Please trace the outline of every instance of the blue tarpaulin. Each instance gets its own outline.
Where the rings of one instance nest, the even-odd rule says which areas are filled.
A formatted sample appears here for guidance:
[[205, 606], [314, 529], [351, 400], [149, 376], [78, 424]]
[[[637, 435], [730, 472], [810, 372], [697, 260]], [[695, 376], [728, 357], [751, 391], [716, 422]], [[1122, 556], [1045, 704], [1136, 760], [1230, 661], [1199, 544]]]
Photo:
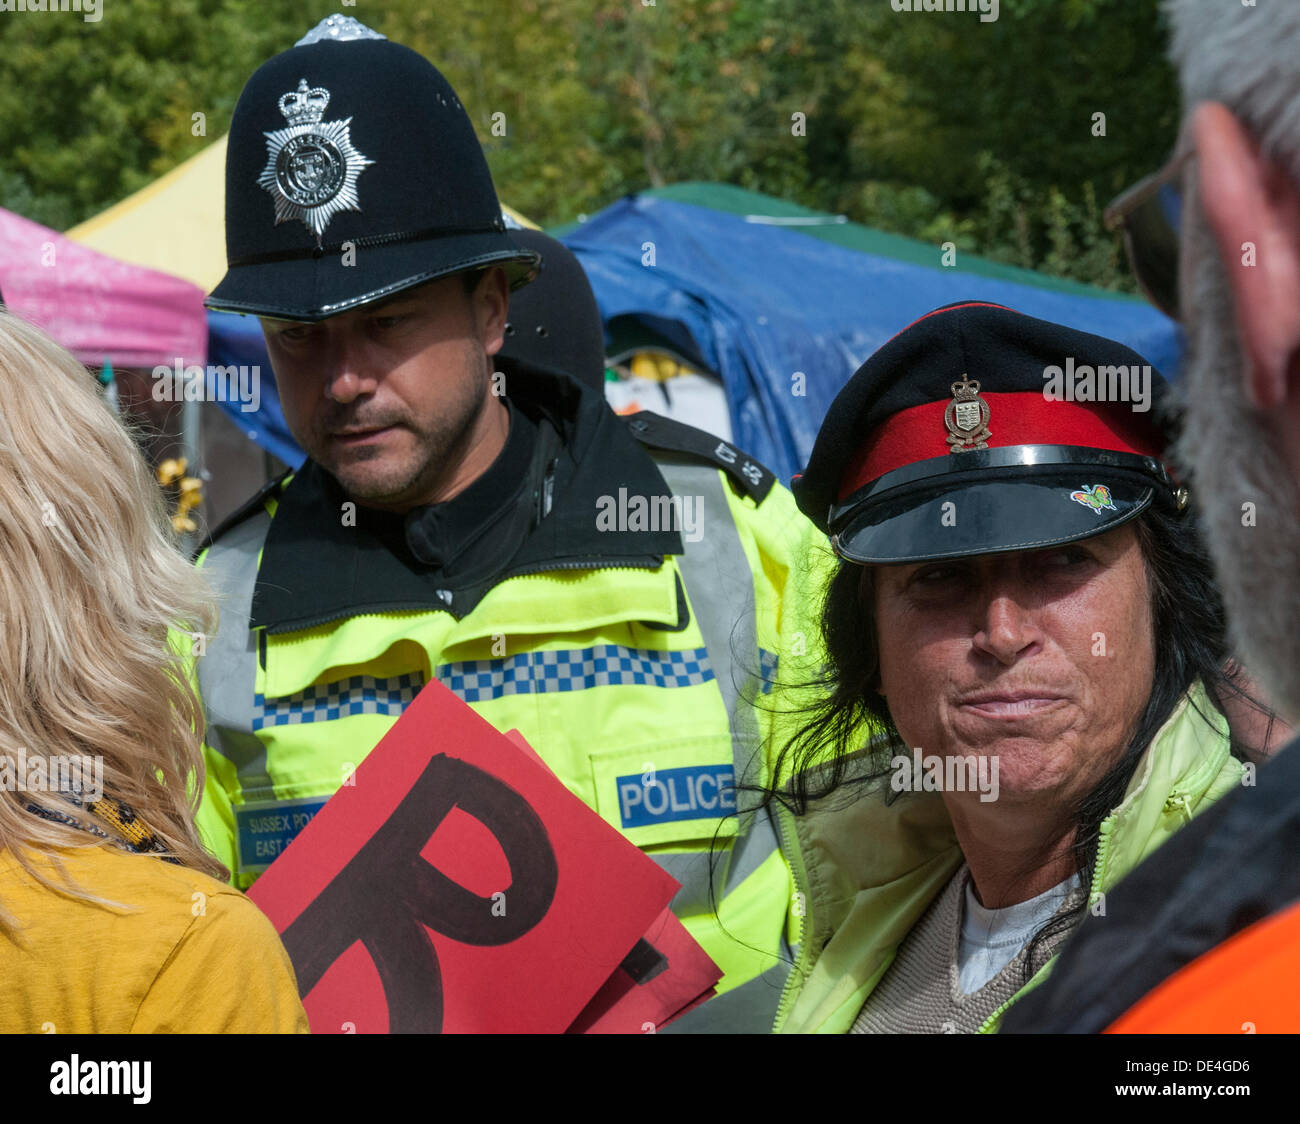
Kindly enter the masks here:
[[940, 266], [940, 248], [922, 247], [933, 256], [935, 267], [859, 251], [810, 236], [800, 226], [785, 226], [646, 193], [625, 197], [561, 237], [585, 266], [607, 325], [614, 317], [635, 317], [695, 354], [723, 380], [731, 410], [735, 444], [772, 468], [786, 482], [804, 466], [822, 419], [836, 393], [863, 361], [900, 330], [932, 309], [966, 299], [987, 301], [1123, 342], [1171, 377], [1181, 349], [1178, 326], [1146, 303], [1079, 285], [1041, 286], [1030, 272], [1001, 267], [999, 276]]
[[[721, 377], [729, 400], [735, 444], [773, 469], [786, 482], [804, 466], [822, 419], [836, 393], [866, 358], [901, 329], [937, 306], [973, 299], [1003, 304], [1028, 314], [1119, 340], [1137, 351], [1168, 377], [1173, 377], [1182, 346], [1176, 324], [1142, 301], [959, 254], [954, 268], [942, 267], [939, 248], [877, 232], [771, 198], [719, 185], [681, 185], [626, 197], [561, 236], [588, 272], [604, 321], [640, 322]], [[222, 403], [234, 421], [258, 444], [293, 466], [304, 457], [286, 427], [256, 318], [210, 312], [212, 364], [261, 364], [261, 408], [244, 414], [236, 403]], [[685, 202], [682, 198], [718, 199], [731, 210]]]

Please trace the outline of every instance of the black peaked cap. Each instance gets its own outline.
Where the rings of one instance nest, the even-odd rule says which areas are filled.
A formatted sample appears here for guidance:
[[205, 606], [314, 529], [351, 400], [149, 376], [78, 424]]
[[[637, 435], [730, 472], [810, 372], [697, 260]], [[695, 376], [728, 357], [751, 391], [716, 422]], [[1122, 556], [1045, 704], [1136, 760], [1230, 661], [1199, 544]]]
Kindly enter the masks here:
[[[1032, 317], [998, 305], [969, 300], [934, 310], [893, 337], [860, 367], [836, 396], [820, 429], [806, 469], [791, 485], [799, 508], [854, 561], [891, 563], [1024, 549], [1090, 537], [1128, 520], [1156, 501], [1181, 509], [1187, 504], [1159, 457], [1171, 438], [1166, 422], [1171, 404], [1168, 383], [1141, 355], [1116, 341]], [[1049, 417], [1057, 402], [1046, 402], [1047, 369], [1113, 366], [1149, 371], [1150, 412], [1135, 412], [1130, 402], [1095, 403], [1085, 407], [1117, 434], [1137, 435], [1148, 456], [1095, 450], [1065, 427], [1044, 426], [1043, 440], [1008, 442], [1009, 405], [992, 406], [987, 450], [950, 451], [940, 404], [954, 402], [953, 385], [968, 379], [980, 383], [980, 395], [1032, 392], [1045, 398], [1035, 416]], [[870, 482], [857, 477], [849, 494], [841, 496], [847, 472], [885, 435], [901, 412], [934, 403], [934, 421], [925, 423], [922, 444], [906, 457], [909, 463]], [[942, 501], [957, 498], [965, 507], [954, 528], [940, 518]], [[1074, 492], [1099, 486], [1104, 486], [1103, 503], [1071, 502]]]

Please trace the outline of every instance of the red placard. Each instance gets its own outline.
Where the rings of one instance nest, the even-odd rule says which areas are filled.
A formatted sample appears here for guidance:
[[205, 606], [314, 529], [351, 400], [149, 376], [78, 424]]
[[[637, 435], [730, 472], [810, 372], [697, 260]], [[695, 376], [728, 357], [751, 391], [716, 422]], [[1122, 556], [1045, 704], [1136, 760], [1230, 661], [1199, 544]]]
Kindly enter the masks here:
[[[568, 1029], [568, 1033], [653, 1033], [714, 996], [714, 986], [721, 978], [722, 972], [670, 909], [665, 909], [641, 938], [666, 966], [660, 971], [639, 981], [627, 968], [636, 968], [635, 958], [614, 973]], [[505, 734], [532, 761], [550, 776], [550, 769], [517, 729]]]
[[569, 1033], [654, 1033], [714, 995], [714, 986], [723, 974], [670, 909], [665, 909], [643, 938], [667, 965], [664, 971], [638, 982], [623, 968], [615, 972], [569, 1028]]
[[254, 885], [249, 895], [276, 925], [293, 961], [313, 1032], [560, 1032], [571, 1026], [663, 912], [679, 885], [532, 759], [435, 680], [429, 682], [363, 763]]

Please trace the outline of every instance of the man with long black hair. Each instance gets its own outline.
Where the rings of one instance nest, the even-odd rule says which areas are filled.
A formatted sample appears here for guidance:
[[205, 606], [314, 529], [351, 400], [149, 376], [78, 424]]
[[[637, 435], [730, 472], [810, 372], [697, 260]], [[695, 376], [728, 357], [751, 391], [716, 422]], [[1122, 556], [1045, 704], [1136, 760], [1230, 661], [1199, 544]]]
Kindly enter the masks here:
[[[980, 301], [937, 309], [900, 333], [866, 362], [835, 400], [794, 494], [802, 509], [829, 537], [840, 562], [822, 611], [829, 687], [783, 754], [767, 802], [793, 818], [785, 836], [803, 913], [800, 956], [781, 1008], [780, 1031], [994, 1032], [1006, 1011], [1045, 979], [1061, 940], [1139, 862], [1240, 784], [1248, 771], [1222, 712], [1237, 688], [1224, 670], [1227, 650], [1223, 612], [1183, 487], [1166, 459], [1165, 384], [1157, 372], [1123, 345]], [[1094, 378], [1103, 370], [1121, 400], [1052, 387], [1066, 369]]]

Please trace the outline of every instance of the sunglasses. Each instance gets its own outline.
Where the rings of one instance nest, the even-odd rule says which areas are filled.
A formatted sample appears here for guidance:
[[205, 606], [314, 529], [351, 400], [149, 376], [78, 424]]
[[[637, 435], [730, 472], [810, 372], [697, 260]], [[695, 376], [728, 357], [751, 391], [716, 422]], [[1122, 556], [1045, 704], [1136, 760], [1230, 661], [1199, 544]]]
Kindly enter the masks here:
[[1135, 184], [1113, 200], [1104, 210], [1104, 222], [1108, 230], [1122, 229], [1125, 251], [1134, 274], [1145, 296], [1166, 315], [1175, 320], [1180, 318], [1179, 291], [1179, 255], [1182, 206], [1181, 179], [1183, 170], [1196, 152], [1191, 145], [1181, 141], [1175, 154], [1163, 168]]

